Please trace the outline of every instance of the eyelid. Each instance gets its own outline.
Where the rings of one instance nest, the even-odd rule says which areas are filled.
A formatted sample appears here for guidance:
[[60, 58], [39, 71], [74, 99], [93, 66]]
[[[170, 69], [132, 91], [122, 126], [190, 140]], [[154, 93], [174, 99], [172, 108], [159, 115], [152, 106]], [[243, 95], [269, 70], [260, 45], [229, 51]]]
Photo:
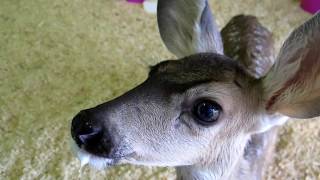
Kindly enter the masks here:
[[193, 106], [197, 105], [198, 104], [202, 101], [210, 101], [215, 103], [219, 105], [221, 109], [221, 113], [223, 111], [223, 107], [221, 103], [220, 104], [219, 100], [216, 99], [218, 98], [204, 96], [204, 97], [197, 98], [197, 99], [193, 101]]

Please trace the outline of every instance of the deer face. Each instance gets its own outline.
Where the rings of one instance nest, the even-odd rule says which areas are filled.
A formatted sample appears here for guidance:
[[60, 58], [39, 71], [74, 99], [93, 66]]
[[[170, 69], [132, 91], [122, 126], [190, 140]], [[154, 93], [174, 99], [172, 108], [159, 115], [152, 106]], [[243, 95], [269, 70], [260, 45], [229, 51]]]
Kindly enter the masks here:
[[[231, 22], [230, 29], [224, 31], [224, 45], [228, 45], [227, 51], [235, 60], [223, 55], [221, 38], [214, 23], [206, 0], [189, 1], [179, 0], [159, 0], [158, 9], [158, 20], [161, 36], [168, 48], [179, 57], [188, 56], [181, 59], [162, 62], [152, 68], [146, 81], [134, 89], [115, 99], [93, 108], [82, 111], [73, 119], [71, 133], [76, 144], [79, 158], [99, 168], [111, 165], [123, 163], [164, 166], [180, 166], [195, 165], [203, 167], [209, 166], [218, 172], [230, 171], [236, 161], [243, 153], [245, 145], [252, 134], [263, 132], [276, 125], [283, 123], [283, 115], [298, 118], [308, 118], [320, 116], [320, 56], [317, 46], [320, 42], [320, 14], [315, 16], [291, 34], [282, 48], [273, 66], [274, 58], [270, 38], [271, 34], [250, 18], [238, 18], [238, 23]], [[257, 25], [258, 29], [245, 30], [237, 36], [238, 25], [245, 19], [249, 19]], [[239, 48], [245, 50], [244, 56], [237, 56]]]
[[[229, 151], [235, 151], [245, 145], [249, 132], [255, 124], [254, 118], [259, 110], [259, 98], [252, 98], [252, 101], [248, 101], [249, 96], [259, 96], [251, 86], [256, 86], [253, 79], [246, 75], [236, 62], [224, 56], [212, 53], [195, 55], [178, 60], [165, 61], [153, 67], [147, 80], [136, 88], [114, 100], [82, 112], [87, 117], [74, 118], [73, 136], [80, 147], [94, 155], [112, 159], [124, 159], [128, 162], [136, 164], [172, 166], [190, 165], [201, 162], [206, 163], [210, 160], [222, 158], [222, 153]], [[84, 134], [82, 140], [79, 135]], [[80, 123], [80, 121], [88, 123]]]

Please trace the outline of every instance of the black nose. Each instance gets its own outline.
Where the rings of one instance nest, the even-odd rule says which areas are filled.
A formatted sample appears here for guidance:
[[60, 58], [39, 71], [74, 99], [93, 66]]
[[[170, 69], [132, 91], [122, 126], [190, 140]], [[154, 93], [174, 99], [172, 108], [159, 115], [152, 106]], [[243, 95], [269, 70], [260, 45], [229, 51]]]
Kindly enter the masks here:
[[76, 115], [73, 119], [72, 121], [71, 132], [73, 139], [75, 140], [79, 147], [82, 147], [82, 145], [86, 145], [90, 144], [92, 145], [98, 143], [101, 139], [103, 135], [103, 132], [102, 127], [99, 126], [98, 123], [88, 111], [82, 111]]
[[92, 154], [105, 157], [109, 157], [111, 151], [113, 147], [112, 139], [109, 132], [103, 126], [103, 117], [99, 116], [99, 113], [94, 110], [90, 109], [88, 110], [84, 110], [79, 113], [73, 118], [71, 126], [71, 133], [72, 137], [80, 148], [81, 148]]

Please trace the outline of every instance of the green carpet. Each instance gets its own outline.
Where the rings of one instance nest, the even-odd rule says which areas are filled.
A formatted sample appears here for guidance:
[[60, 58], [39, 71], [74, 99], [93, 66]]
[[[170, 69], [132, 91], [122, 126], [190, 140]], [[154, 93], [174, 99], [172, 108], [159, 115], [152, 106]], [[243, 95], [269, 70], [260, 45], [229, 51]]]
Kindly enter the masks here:
[[[155, 15], [146, 14], [141, 6], [128, 4], [123, 0], [30, 0], [26, 1], [18, 0], [0, 0], [0, 161], [0, 179], [79, 179], [79, 162], [72, 154], [70, 148], [70, 120], [79, 110], [93, 106], [111, 99], [134, 87], [146, 78], [149, 66], [166, 59], [174, 57], [166, 50], [160, 39], [157, 28]], [[320, 178], [320, 129], [319, 120], [293, 122], [283, 128], [277, 151], [275, 162], [270, 168], [268, 179], [315, 179]], [[241, 0], [233, 1], [224, 1], [212, 0], [210, 2], [221, 28], [233, 16], [240, 13], [244, 13], [257, 15], [261, 20], [274, 33], [278, 50], [281, 43], [292, 29], [307, 19], [309, 15], [300, 10], [297, 1], [288, 0], [276, 1]], [[175, 177], [173, 169], [140, 167], [136, 166], [122, 166], [101, 172], [86, 167], [81, 175], [81, 179], [171, 179]]]

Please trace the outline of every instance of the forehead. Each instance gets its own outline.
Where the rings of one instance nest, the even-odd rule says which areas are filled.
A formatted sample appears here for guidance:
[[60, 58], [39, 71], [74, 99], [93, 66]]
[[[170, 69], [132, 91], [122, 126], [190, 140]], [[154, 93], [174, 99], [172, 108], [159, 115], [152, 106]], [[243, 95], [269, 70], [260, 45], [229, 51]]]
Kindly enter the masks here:
[[212, 81], [221, 82], [229, 82], [234, 80], [236, 76], [241, 70], [236, 62], [229, 58], [225, 56], [211, 53], [203, 53], [194, 55], [178, 60], [171, 60], [162, 62], [151, 68], [150, 72], [149, 77], [154, 78], [161, 82], [168, 83], [174, 85], [191, 85], [197, 84], [204, 83]]

